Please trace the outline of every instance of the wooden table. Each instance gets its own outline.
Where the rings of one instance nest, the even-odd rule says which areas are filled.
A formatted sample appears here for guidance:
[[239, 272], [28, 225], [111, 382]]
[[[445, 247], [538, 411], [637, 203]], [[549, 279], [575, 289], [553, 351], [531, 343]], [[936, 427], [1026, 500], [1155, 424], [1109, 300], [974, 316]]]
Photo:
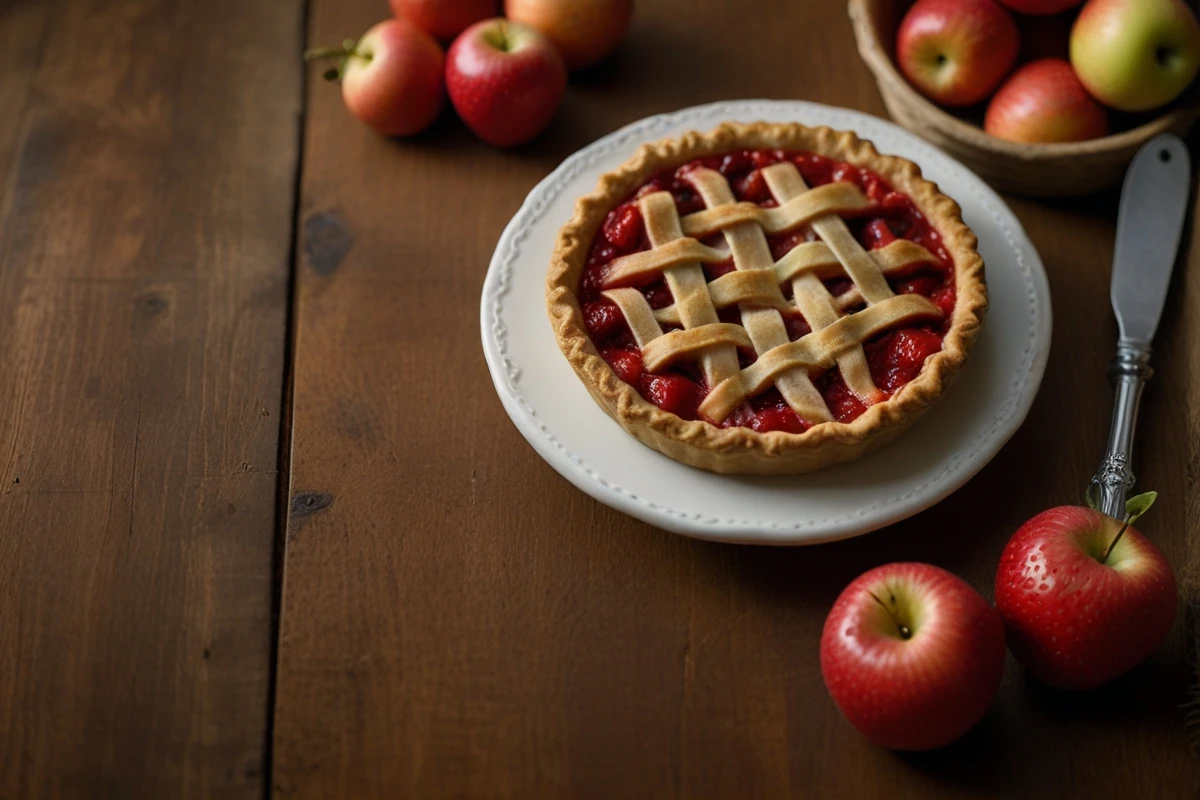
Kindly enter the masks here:
[[[868, 567], [896, 559], [926, 560], [955, 570], [988, 594], [999, 551], [1017, 525], [1042, 507], [1079, 500], [1107, 429], [1110, 394], [1103, 371], [1116, 336], [1106, 302], [1116, 196], [1068, 202], [1012, 204], [1044, 257], [1055, 299], [1054, 352], [1039, 399], [1023, 429], [980, 476], [940, 506], [892, 529], [835, 545], [789, 550], [714, 545], [672, 536], [598, 505], [536, 457], [502, 411], [481, 356], [477, 309], [483, 273], [498, 235], [529, 189], [567, 154], [630, 120], [703, 102], [738, 97], [800, 98], [883, 113], [874, 85], [856, 56], [842, 2], [642, 0], [628, 42], [606, 67], [577, 78], [553, 127], [532, 146], [500, 153], [476, 141], [451, 114], [413, 141], [382, 140], [350, 119], [336, 93], [301, 66], [302, 46], [354, 36], [386, 13], [383, 0], [112, 0], [14, 1], [0, 7], [0, 622], [0, 797], [442, 797], [1123, 797], [1195, 797], [1200, 776], [1183, 728], [1189, 676], [1184, 616], [1166, 645], [1130, 676], [1097, 693], [1067, 695], [1031, 686], [1011, 661], [1000, 699], [975, 733], [941, 753], [905, 757], [871, 747], [840, 718], [820, 683], [816, 646], [823, 618], [840, 587]], [[1196, 577], [1200, 419], [1194, 408], [1200, 351], [1200, 281], [1194, 268], [1168, 302], [1138, 453], [1142, 484], [1163, 494], [1146, 527], [1188, 582]]]

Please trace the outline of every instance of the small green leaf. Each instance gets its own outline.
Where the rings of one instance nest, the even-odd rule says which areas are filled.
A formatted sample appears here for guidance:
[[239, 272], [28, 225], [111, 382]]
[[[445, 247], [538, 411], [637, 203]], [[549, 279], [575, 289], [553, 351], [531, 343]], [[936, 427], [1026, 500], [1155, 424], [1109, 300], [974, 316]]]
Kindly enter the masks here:
[[1089, 485], [1089, 486], [1085, 494], [1085, 500], [1089, 508], [1093, 510], [1098, 510], [1099, 504], [1099, 493], [1100, 487], [1098, 483], [1094, 482]]
[[343, 40], [343, 49], [348, 52], [352, 52], [356, 47], [357, 43], [355, 40], [347, 38]]
[[327, 81], [336, 81], [339, 76], [339, 71], [335, 66], [326, 70], [323, 74], [323, 78]]
[[1142, 516], [1150, 510], [1157, 498], [1157, 492], [1152, 491], [1131, 498], [1127, 501], [1126, 510], [1128, 517], [1128, 524], [1132, 525], [1135, 522]]

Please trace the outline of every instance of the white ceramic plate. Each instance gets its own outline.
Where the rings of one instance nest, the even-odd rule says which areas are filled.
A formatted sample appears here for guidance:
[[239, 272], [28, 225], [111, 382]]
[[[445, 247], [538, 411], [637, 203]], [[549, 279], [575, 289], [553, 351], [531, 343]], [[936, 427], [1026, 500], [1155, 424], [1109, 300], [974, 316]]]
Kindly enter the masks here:
[[[996, 455], [1024, 420], [1039, 387], [1049, 353], [1051, 325], [1050, 293], [1040, 258], [1013, 214], [982, 180], [932, 146], [889, 122], [855, 111], [796, 101], [737, 101], [701, 106], [636, 122], [575, 153], [534, 189], [500, 238], [484, 284], [481, 306], [482, 346], [500, 398], [520, 432], [549, 464], [584, 492], [609, 506], [668, 530], [703, 539], [764, 544], [809, 544], [857, 535], [894, 523], [928, 508], [961, 487]], [[874, 142], [880, 151], [910, 158], [962, 206], [964, 218], [977, 234], [986, 264], [990, 295], [990, 313], [967, 367], [941, 401], [899, 440], [856, 462], [811, 475], [787, 477], [720, 476], [684, 466], [638, 443], [597, 407], [558, 349], [544, 308], [544, 280], [557, 231], [570, 218], [576, 198], [594, 190], [598, 176], [626, 161], [640, 144], [691, 130], [706, 130], [726, 121], [795, 121], [853, 131]]]

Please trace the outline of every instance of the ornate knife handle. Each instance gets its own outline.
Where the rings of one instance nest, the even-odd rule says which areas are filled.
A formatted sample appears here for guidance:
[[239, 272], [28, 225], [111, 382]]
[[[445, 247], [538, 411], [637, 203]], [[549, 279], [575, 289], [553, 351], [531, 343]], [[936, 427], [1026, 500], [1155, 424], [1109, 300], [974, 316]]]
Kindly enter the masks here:
[[1089, 494], [1103, 513], [1118, 519], [1124, 519], [1127, 494], [1137, 482], [1130, 466], [1137, 419], [1142, 395], [1146, 383], [1153, 374], [1150, 363], [1150, 348], [1148, 344], [1123, 339], [1118, 342], [1117, 354], [1109, 368], [1109, 375], [1116, 388], [1116, 393], [1107, 450], [1099, 470], [1092, 479]]

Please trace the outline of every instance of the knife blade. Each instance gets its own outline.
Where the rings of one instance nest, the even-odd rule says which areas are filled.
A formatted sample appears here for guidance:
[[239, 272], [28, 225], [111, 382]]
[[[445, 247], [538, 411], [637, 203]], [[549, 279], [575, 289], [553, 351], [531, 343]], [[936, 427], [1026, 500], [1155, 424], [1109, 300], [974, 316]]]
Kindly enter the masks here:
[[1183, 141], [1174, 135], [1162, 135], [1152, 140], [1139, 151], [1126, 176], [1121, 199], [1111, 287], [1111, 303], [1118, 322], [1121, 339], [1148, 347], [1158, 327], [1183, 231], [1191, 176], [1189, 153]]
[[1117, 352], [1109, 371], [1117, 390], [1105, 459], [1088, 488], [1088, 501], [1111, 517], [1123, 519], [1127, 494], [1137, 481], [1130, 465], [1137, 418], [1145, 382], [1154, 374], [1150, 367], [1151, 345], [1162, 315], [1183, 230], [1189, 196], [1191, 171], [1189, 153], [1181, 138], [1166, 133], [1149, 141], [1136, 155], [1128, 171], [1122, 192], [1111, 287], [1111, 302], [1120, 330]]

